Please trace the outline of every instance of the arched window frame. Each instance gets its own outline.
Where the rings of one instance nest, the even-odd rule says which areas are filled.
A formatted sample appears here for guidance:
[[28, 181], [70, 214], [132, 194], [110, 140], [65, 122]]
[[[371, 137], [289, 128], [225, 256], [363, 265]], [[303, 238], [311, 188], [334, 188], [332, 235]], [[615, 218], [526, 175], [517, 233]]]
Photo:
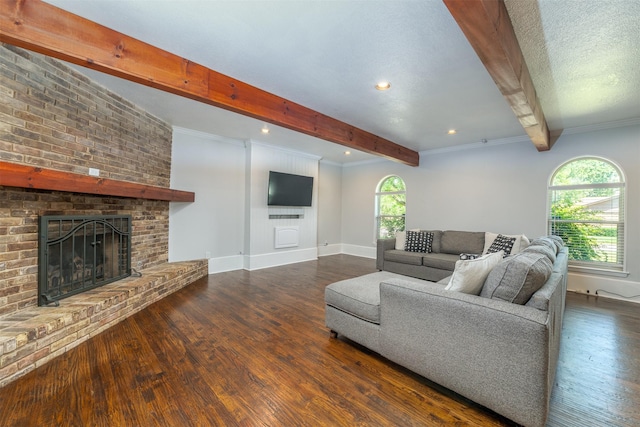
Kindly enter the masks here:
[[[406, 185], [403, 179], [397, 175], [390, 175], [383, 178], [378, 184], [376, 188], [375, 199], [375, 239], [384, 238], [394, 238], [397, 231], [403, 231], [405, 227], [406, 201]], [[385, 212], [384, 201], [392, 198], [404, 201], [403, 209], [398, 212]], [[397, 180], [401, 185], [402, 190], [390, 191], [383, 191], [383, 188], [389, 180]]]
[[[626, 263], [625, 259], [626, 223], [626, 181], [622, 168], [611, 160], [596, 156], [583, 156], [568, 160], [556, 168], [549, 179], [548, 189], [547, 232], [551, 234], [560, 235], [569, 247], [569, 265], [572, 270], [624, 276]], [[555, 182], [560, 172], [572, 163], [587, 160], [595, 160], [606, 164], [618, 174], [618, 181], [612, 182], [586, 182], [577, 184], [561, 185]], [[609, 210], [596, 210], [588, 207], [600, 201], [589, 201], [586, 196], [572, 204], [563, 205], [573, 213], [567, 218], [559, 217], [558, 212], [558, 203], [561, 199], [562, 194], [571, 192], [588, 194], [599, 189], [611, 189], [615, 193], [610, 199]], [[592, 231], [576, 232], [581, 228], [593, 227]], [[592, 236], [593, 232], [603, 233], [603, 236]], [[612, 234], [605, 237], [607, 230], [614, 230]], [[567, 227], [573, 227], [574, 232], [567, 231]]]

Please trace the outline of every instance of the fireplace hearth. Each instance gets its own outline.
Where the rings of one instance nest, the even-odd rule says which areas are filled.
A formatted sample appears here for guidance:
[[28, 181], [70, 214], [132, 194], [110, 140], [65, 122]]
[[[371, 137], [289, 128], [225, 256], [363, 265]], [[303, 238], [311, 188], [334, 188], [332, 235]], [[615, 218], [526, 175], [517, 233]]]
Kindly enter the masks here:
[[39, 220], [38, 305], [43, 306], [51, 304], [58, 305], [61, 299], [131, 276], [131, 215], [109, 215], [107, 216], [41, 216]]

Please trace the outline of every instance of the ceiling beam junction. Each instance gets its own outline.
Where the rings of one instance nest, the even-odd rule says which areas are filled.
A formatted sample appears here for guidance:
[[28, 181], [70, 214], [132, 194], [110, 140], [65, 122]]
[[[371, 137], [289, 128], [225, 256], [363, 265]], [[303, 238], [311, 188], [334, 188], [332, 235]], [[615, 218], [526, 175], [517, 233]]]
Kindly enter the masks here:
[[514, 30], [503, 0], [443, 0], [445, 4], [481, 60], [538, 151], [546, 151], [551, 149], [552, 145], [546, 120]]

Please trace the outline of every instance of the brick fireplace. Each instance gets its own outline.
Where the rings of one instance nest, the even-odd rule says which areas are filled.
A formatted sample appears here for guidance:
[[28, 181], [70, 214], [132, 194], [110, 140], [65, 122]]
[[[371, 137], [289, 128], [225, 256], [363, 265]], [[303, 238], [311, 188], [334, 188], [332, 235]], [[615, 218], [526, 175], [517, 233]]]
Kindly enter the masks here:
[[[106, 194], [88, 194], [81, 178], [88, 177], [89, 169], [99, 173], [94, 186], [116, 182], [168, 189], [170, 179], [172, 130], [169, 125], [102, 87], [59, 61], [2, 43], [0, 47], [0, 386], [74, 345], [122, 318], [122, 313], [105, 309], [114, 305], [128, 315], [158, 299], [169, 289], [179, 288], [206, 274], [206, 267], [201, 261], [168, 268], [169, 200]], [[144, 280], [125, 279], [91, 291], [86, 303], [76, 295], [61, 302], [62, 308], [38, 307], [38, 223], [40, 216], [126, 216], [131, 218], [130, 249], [132, 267], [143, 271]], [[31, 177], [26, 178], [27, 184], [19, 186], [2, 185], [9, 164], [27, 166], [37, 173], [42, 170], [73, 174], [64, 188], [36, 189], [30, 183]], [[38, 320], [25, 320], [29, 315]], [[55, 332], [57, 341], [50, 335]]]

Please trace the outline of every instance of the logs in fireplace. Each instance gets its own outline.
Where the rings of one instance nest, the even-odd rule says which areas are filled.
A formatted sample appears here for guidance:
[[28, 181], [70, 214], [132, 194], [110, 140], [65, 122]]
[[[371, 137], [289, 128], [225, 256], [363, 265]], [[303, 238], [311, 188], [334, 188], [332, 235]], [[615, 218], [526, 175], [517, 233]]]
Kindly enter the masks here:
[[41, 216], [39, 222], [39, 260], [38, 305], [58, 304], [61, 299], [107, 284], [131, 275], [131, 217], [127, 215], [109, 215], [107, 216]]

